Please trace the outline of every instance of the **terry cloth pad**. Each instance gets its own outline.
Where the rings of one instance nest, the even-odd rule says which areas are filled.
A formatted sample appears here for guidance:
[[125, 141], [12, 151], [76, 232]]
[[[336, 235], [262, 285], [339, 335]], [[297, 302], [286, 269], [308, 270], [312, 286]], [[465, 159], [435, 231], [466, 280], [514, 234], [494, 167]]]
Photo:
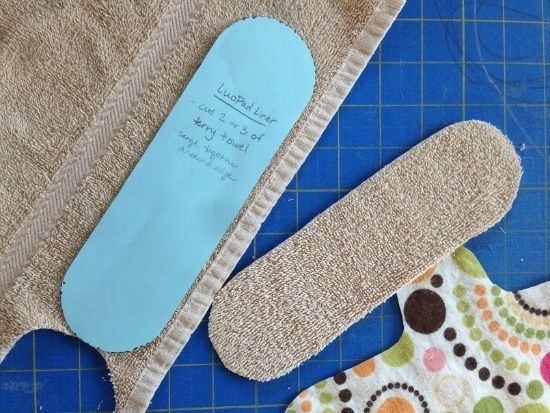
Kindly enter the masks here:
[[0, 360], [23, 334], [35, 329], [47, 328], [71, 334], [60, 309], [60, 286], [68, 267], [140, 157], [220, 33], [236, 21], [251, 16], [270, 16], [292, 27], [310, 48], [316, 68], [316, 85], [312, 100], [267, 168], [185, 298], [158, 337], [150, 343], [128, 353], [101, 352], [110, 370], [118, 411], [144, 412], [156, 388], [207, 310], [210, 303], [276, 201], [346, 95], [402, 6], [402, 0], [283, 0], [279, 1], [175, 0], [140, 1], [108, 0], [87, 2], [17, 0], [0, 3], [0, 211], [0, 348]]
[[520, 291], [508, 292], [491, 283], [474, 255], [465, 248], [461, 247], [415, 281], [398, 292], [398, 298], [403, 317], [404, 331], [397, 344], [379, 355], [319, 383], [302, 392], [289, 406], [285, 413], [319, 412], [410, 413], [462, 412], [485, 413], [550, 413], [550, 282]]
[[459, 245], [498, 222], [509, 209], [518, 189], [521, 172], [519, 160], [510, 142], [494, 126], [478, 121], [468, 121], [451, 125], [432, 136], [387, 166], [311, 222], [307, 226], [236, 276], [217, 296], [210, 315], [209, 332], [211, 340], [225, 366], [240, 375], [263, 381], [281, 376], [321, 350], [337, 336], [379, 304]]

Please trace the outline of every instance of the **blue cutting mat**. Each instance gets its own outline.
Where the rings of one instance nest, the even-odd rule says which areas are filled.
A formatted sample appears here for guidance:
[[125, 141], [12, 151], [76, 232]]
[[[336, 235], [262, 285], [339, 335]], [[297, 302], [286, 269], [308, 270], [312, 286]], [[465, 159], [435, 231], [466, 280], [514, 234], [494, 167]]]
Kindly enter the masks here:
[[[272, 248], [304, 225], [313, 217], [414, 144], [452, 122], [474, 118], [492, 122], [506, 132], [520, 151], [525, 171], [517, 201], [508, 216], [498, 226], [469, 243], [495, 282], [507, 289], [528, 287], [548, 279], [549, 262], [547, 252], [549, 243], [547, 146], [550, 46], [550, 0], [449, 0], [408, 0], [407, 4], [348, 98], [268, 219], [238, 268], [242, 268]], [[258, 383], [237, 377], [224, 368], [211, 348], [203, 321], [163, 382], [151, 405], [151, 412], [281, 412], [299, 391], [326, 377], [380, 352], [398, 340], [402, 327], [396, 300], [391, 299], [350, 329], [322, 352], [285, 377], [268, 383]], [[74, 339], [42, 331], [24, 336], [0, 367], [0, 412], [82, 412], [111, 411], [115, 405], [105, 365], [94, 350]]]

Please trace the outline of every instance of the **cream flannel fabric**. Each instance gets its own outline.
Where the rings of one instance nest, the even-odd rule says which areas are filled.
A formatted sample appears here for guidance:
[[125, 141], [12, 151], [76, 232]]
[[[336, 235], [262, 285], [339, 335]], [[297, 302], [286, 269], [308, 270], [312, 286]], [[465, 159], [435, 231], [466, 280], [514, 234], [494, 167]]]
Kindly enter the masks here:
[[550, 282], [520, 291], [505, 291], [492, 283], [474, 255], [464, 247], [460, 247], [397, 294], [403, 318], [404, 332], [396, 344], [379, 355], [323, 381], [303, 391], [289, 406], [285, 413], [462, 413], [550, 413]]

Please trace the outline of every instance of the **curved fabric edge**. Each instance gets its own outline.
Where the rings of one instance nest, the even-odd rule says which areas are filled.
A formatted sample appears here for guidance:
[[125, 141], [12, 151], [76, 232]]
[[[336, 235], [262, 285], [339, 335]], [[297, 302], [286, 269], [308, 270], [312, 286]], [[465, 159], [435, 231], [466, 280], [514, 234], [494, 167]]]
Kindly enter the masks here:
[[270, 178], [262, 191], [248, 202], [248, 208], [240, 213], [235, 225], [223, 242], [215, 258], [201, 273], [175, 316], [174, 323], [166, 330], [166, 334], [131, 391], [125, 403], [116, 407], [119, 412], [136, 412], [145, 410], [164, 376], [208, 310], [215, 296], [250, 243], [274, 205], [332, 118], [363, 70], [404, 4], [405, 0], [381, 0], [364, 27], [357, 36], [341, 66], [326, 92], [321, 96], [319, 105], [305, 121], [296, 133], [297, 137], [275, 167], [275, 173]]

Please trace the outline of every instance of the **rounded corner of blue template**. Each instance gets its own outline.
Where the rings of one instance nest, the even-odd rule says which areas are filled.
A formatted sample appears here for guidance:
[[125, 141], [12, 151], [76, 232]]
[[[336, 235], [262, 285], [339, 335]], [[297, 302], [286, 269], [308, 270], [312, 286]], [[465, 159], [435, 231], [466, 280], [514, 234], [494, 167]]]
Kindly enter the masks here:
[[94, 347], [111, 352], [129, 351], [154, 339], [168, 323], [269, 163], [311, 99], [315, 85], [315, 68], [312, 54], [304, 40], [290, 27], [270, 17], [256, 17], [240, 20], [225, 29], [216, 41], [128, 178], [68, 269], [62, 287], [61, 304], [66, 321], [75, 334]]

